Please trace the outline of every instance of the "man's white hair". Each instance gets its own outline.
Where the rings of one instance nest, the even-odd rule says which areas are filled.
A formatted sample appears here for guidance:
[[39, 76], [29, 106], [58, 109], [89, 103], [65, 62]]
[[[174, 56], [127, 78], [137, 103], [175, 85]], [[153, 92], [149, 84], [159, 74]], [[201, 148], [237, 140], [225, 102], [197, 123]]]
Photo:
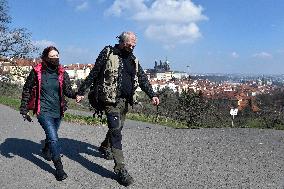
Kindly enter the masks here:
[[133, 36], [133, 34], [136, 38], [136, 34], [134, 32], [130, 31], [126, 31], [122, 32], [119, 36], [116, 37], [119, 39], [119, 43], [121, 43], [125, 42], [129, 40], [130, 36]]

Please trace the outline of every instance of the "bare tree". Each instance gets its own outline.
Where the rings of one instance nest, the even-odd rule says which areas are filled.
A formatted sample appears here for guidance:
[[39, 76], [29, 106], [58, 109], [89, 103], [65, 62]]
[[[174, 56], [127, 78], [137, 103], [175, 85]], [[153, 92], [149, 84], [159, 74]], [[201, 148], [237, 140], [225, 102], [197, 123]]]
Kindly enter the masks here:
[[27, 77], [28, 70], [24, 69], [16, 64], [16, 60], [22, 58], [26, 58], [30, 57], [38, 50], [33, 44], [31, 38], [31, 34], [24, 28], [11, 28], [10, 25], [12, 19], [9, 14], [9, 8], [7, 0], [0, 0], [0, 58], [8, 60], [10, 63], [10, 68], [13, 68], [13, 72], [5, 73], [5, 76], [10, 79], [8, 81], [17, 83], [19, 79]]
[[11, 18], [8, 13], [9, 8], [6, 0], [0, 0], [0, 57], [11, 58], [21, 58], [31, 56], [33, 52], [35, 52], [37, 49], [33, 44], [31, 40], [31, 34], [27, 32], [28, 31], [24, 28], [10, 28], [9, 25], [11, 22]]

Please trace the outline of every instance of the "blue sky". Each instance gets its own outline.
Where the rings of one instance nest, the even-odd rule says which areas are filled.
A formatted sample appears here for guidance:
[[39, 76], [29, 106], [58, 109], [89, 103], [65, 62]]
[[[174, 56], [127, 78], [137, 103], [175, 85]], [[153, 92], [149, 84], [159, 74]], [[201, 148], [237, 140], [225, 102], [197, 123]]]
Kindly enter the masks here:
[[32, 34], [32, 41], [41, 48], [51, 44], [59, 48], [62, 64], [81, 63], [93, 63], [103, 47], [107, 45], [114, 45], [117, 41], [115, 37], [123, 31], [133, 30], [138, 36], [138, 42], [135, 52], [140, 61], [143, 68], [152, 68], [155, 60], [162, 60], [169, 59], [172, 70], [187, 71], [188, 64], [190, 73], [249, 73], [284, 74], [284, 0], [278, 0], [156, 0], [51, 0], [47, 1], [39, 0], [8, 0], [12, 20], [11, 27], [26, 27]]

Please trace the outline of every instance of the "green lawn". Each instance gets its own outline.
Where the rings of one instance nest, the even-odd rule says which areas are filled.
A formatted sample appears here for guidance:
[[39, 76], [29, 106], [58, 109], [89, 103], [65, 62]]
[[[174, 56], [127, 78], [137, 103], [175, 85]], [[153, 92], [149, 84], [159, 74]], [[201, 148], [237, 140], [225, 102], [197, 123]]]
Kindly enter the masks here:
[[[176, 122], [173, 120], [161, 118], [157, 118], [153, 116], [148, 116], [130, 113], [128, 114], [127, 115], [127, 119], [146, 122], [151, 123], [168, 126], [176, 128], [187, 128], [186, 126]], [[63, 119], [68, 122], [72, 122], [76, 123], [92, 125], [106, 125], [106, 120], [104, 117], [103, 119], [93, 118], [92, 116], [88, 116], [76, 115], [68, 113], [65, 113], [64, 117]], [[11, 97], [0, 96], [0, 104], [3, 104], [11, 107], [17, 110], [19, 110], [20, 104], [20, 99], [16, 99]], [[71, 103], [71, 105], [72, 109], [85, 110], [87, 110], [81, 107], [80, 107], [74, 103]]]
[[[127, 115], [127, 119], [138, 121], [140, 121], [150, 123], [167, 126], [175, 128], [190, 128], [184, 124], [168, 118], [162, 117], [152, 116], [148, 116], [141, 114], [128, 113]], [[92, 116], [88, 116], [76, 115], [68, 113], [65, 113], [65, 115], [63, 119], [68, 122], [72, 122], [81, 124], [96, 125], [106, 125], [106, 118], [101, 119], [97, 118], [93, 118]], [[242, 127], [240, 124], [238, 127], [252, 128], [271, 129], [284, 130], [284, 125], [280, 124], [277, 124], [273, 126], [273, 127], [266, 124], [265, 123], [261, 118], [256, 118], [258, 119], [249, 119], [245, 122], [247, 123], [242, 123]], [[19, 110], [20, 104], [20, 99], [18, 98], [8, 97], [4, 96], [0, 96], [0, 104], [3, 104], [11, 107], [15, 109], [15, 110]], [[87, 109], [79, 106], [74, 103], [71, 102], [71, 109], [83, 110], [87, 111]], [[226, 126], [230, 128], [230, 125]], [[192, 128], [196, 128], [194, 127], [189, 127]]]

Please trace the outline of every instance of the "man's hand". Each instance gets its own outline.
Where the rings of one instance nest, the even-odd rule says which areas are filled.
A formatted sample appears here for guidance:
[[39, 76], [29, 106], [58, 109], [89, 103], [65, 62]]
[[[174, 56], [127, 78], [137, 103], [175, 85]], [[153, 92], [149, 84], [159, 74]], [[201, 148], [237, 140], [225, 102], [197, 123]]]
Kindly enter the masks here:
[[22, 115], [24, 119], [25, 122], [26, 120], [30, 122], [33, 122], [32, 118], [27, 114], [22, 114]]
[[152, 100], [153, 105], [154, 105], [158, 106], [159, 104], [159, 98], [157, 97], [153, 97]]
[[81, 96], [77, 95], [76, 98], [76, 102], [79, 103], [83, 98], [84, 100], [84, 96]]

